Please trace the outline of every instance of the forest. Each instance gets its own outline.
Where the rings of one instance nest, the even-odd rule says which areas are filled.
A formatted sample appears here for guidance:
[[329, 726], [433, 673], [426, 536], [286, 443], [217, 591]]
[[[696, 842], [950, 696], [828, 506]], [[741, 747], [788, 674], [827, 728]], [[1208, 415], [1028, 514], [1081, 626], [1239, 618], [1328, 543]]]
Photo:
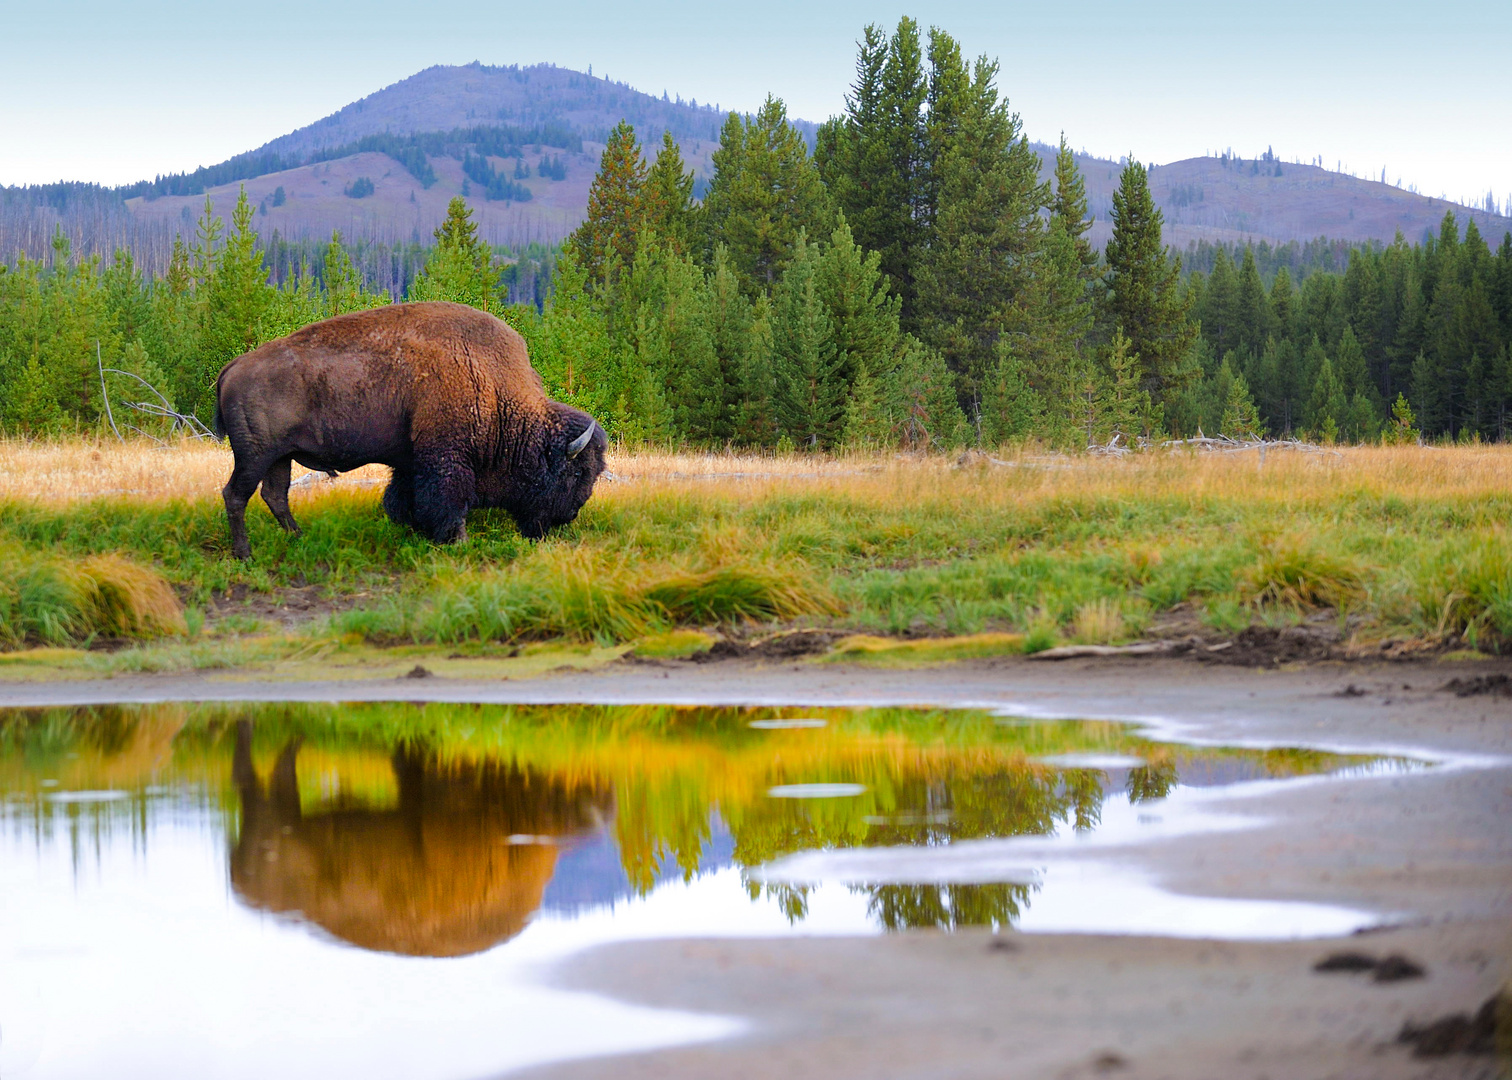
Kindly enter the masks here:
[[[215, 374], [229, 358], [319, 318], [395, 300], [448, 299], [488, 309], [518, 328], [552, 394], [594, 412], [613, 436], [630, 443], [820, 451], [989, 447], [1032, 441], [1062, 449], [1197, 435], [1299, 437], [1326, 442], [1506, 439], [1512, 395], [1512, 235], [1488, 239], [1447, 213], [1437, 237], [1349, 248], [1324, 240], [1293, 250], [1205, 245], [1181, 257], [1166, 246], [1144, 166], [1130, 159], [1112, 203], [1112, 238], [1101, 253], [1090, 246], [1086, 191], [1064, 136], [1052, 175], [1045, 177], [987, 57], [968, 60], [954, 37], [903, 18], [894, 30], [865, 29], [844, 113], [821, 126], [811, 149], [773, 96], [754, 115], [729, 114], [702, 198], [671, 134], [645, 149], [628, 122], [610, 132], [584, 222], [560, 250], [496, 251], [481, 241], [460, 198], [425, 249], [263, 243], [245, 195], [226, 223], [207, 206], [192, 236], [177, 240], [165, 274], [144, 275], [126, 249], [109, 258], [75, 257], [60, 234], [49, 257], [0, 264], [0, 428], [40, 435], [126, 424], [162, 437], [177, 413], [209, 419]], [[422, 139], [393, 147], [410, 171], [428, 169]], [[478, 171], [477, 183], [505, 190], [512, 178]], [[541, 132], [500, 132], [557, 146]]]

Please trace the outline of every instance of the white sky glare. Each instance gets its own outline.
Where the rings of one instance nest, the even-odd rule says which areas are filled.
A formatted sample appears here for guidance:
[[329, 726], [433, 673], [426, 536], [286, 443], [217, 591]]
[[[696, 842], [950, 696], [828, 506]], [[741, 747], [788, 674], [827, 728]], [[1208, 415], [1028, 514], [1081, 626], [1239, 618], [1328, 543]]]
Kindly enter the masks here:
[[869, 20], [891, 28], [902, 13], [952, 32], [968, 55], [985, 54], [1001, 61], [999, 84], [1033, 138], [1053, 143], [1063, 129], [1072, 145], [1100, 155], [1163, 163], [1230, 147], [1245, 157], [1273, 148], [1285, 160], [1322, 158], [1324, 165], [1413, 185], [1424, 193], [1479, 203], [1490, 190], [1502, 201], [1512, 187], [1512, 4], [1505, 0], [1448, 0], [1432, 5], [1386, 0], [1282, 0], [1250, 5], [1186, 0], [1081, 0], [1077, 3], [937, 1], [926, 6], [775, 0], [756, 6], [678, 2], [630, 4], [567, 0], [546, 4], [426, 7], [409, 0], [269, 0], [252, 6], [194, 0], [0, 0], [9, 103], [0, 114], [0, 185], [77, 179], [116, 184], [215, 163], [268, 141], [433, 64], [549, 62], [614, 78], [641, 89], [751, 110], [770, 92], [785, 99], [791, 115], [819, 121], [839, 111], [853, 75], [856, 40]]

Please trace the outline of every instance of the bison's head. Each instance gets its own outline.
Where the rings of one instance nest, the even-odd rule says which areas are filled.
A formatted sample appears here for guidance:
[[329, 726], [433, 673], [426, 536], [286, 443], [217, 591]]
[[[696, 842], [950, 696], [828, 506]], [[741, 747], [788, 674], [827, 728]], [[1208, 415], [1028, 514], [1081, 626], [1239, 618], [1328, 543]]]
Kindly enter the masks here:
[[607, 437], [594, 418], [578, 409], [553, 402], [552, 411], [555, 422], [549, 428], [541, 450], [540, 473], [529, 500], [510, 508], [523, 536], [538, 539], [552, 528], [572, 522], [591, 495], [597, 478], [604, 471]]

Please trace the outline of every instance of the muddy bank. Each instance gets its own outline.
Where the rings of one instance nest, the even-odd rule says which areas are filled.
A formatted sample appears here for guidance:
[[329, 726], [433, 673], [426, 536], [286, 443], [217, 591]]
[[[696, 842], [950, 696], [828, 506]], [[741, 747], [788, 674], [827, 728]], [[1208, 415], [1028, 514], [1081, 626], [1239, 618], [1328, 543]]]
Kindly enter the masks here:
[[1425, 977], [1381, 984], [1362, 974], [1322, 974], [1311, 969], [1337, 945], [1317, 942], [1247, 944], [1059, 935], [994, 937], [986, 932], [920, 933], [867, 940], [711, 941], [615, 946], [584, 955], [557, 973], [555, 984], [668, 1007], [749, 1017], [754, 1027], [745, 1038], [645, 1055], [570, 1063], [516, 1076], [582, 1078], [721, 1077], [828, 1078], [1001, 1077], [1235, 1078], [1489, 1078], [1498, 1075], [1495, 1056], [1455, 1052], [1433, 1057], [1415, 1056], [1416, 1045], [1397, 1041], [1403, 1029], [1455, 1012], [1473, 1011], [1498, 987], [1510, 945], [1505, 922], [1489, 921], [1398, 930], [1353, 939], [1350, 947], [1412, 956], [1427, 970]]

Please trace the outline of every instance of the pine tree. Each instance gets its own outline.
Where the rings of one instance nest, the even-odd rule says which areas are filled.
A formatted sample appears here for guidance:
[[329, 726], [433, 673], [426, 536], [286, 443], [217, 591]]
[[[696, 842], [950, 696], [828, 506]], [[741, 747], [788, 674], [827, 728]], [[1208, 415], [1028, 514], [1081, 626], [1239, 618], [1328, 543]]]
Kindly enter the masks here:
[[1039, 161], [1022, 136], [1019, 120], [999, 98], [995, 83], [997, 65], [982, 59], [976, 63], [964, 100], [951, 102], [956, 112], [948, 138], [937, 132], [940, 157], [932, 164], [936, 200], [928, 249], [919, 259], [917, 275], [919, 324], [927, 342], [940, 351], [955, 374], [961, 402], [973, 416], [980, 414], [986, 377], [995, 360], [995, 341], [1021, 314], [1014, 311], [1031, 283], [1033, 260], [1044, 244], [1044, 228], [1038, 212], [1050, 202], [1047, 188], [1038, 181]]
[[841, 445], [848, 449], [862, 451], [875, 451], [888, 446], [892, 441], [881, 388], [870, 372], [868, 364], [863, 359], [857, 366], [849, 397], [846, 402], [842, 424]]
[[1236, 302], [1237, 325], [1236, 346], [1241, 355], [1251, 357], [1259, 355], [1272, 331], [1272, 315], [1267, 294], [1257, 268], [1252, 245], [1247, 245], [1238, 276]]
[[411, 301], [442, 300], [466, 304], [488, 312], [493, 306], [499, 275], [491, 250], [478, 236], [471, 210], [462, 198], [454, 197], [449, 201], [447, 217], [434, 232], [435, 245], [422, 272], [410, 287], [408, 297]]
[[1383, 432], [1383, 441], [1389, 445], [1402, 445], [1420, 442], [1420, 434], [1416, 426], [1416, 418], [1405, 396], [1399, 393], [1392, 407], [1392, 415]]
[[991, 446], [1024, 439], [1042, 430], [1046, 408], [1043, 397], [1031, 384], [1024, 361], [1014, 354], [1007, 339], [998, 342], [996, 361], [989, 374], [984, 391], [980, 443]]
[[610, 133], [600, 163], [599, 170], [590, 187], [587, 216], [565, 243], [584, 274], [590, 292], [597, 292], [612, 286], [619, 273], [633, 262], [643, 219], [644, 206], [642, 195], [648, 172], [632, 126], [622, 119]]
[[1132, 444], [1142, 434], [1153, 434], [1157, 421], [1149, 392], [1144, 388], [1140, 358], [1132, 348], [1133, 342], [1119, 330], [1115, 330], [1107, 358], [1107, 368], [1100, 392], [1100, 411], [1104, 427], [1113, 435], [1119, 435], [1124, 446]]
[[326, 249], [324, 263], [324, 282], [330, 315], [337, 315], [367, 307], [361, 300], [363, 292], [362, 281], [342, 243], [340, 232], [333, 230], [330, 243]]
[[847, 388], [840, 377], [840, 360], [835, 346], [833, 328], [816, 285], [821, 254], [800, 232], [793, 256], [772, 295], [772, 334], [775, 413], [779, 428], [795, 445], [827, 448], [837, 442]]
[[704, 249], [708, 254], [721, 242], [728, 247], [731, 265], [742, 277], [749, 296], [772, 289], [795, 251], [800, 233], [816, 236], [826, 236], [834, 226], [833, 204], [798, 132], [788, 123], [783, 101], [769, 96], [755, 117], [748, 119], [732, 112], [722, 131], [720, 148], [713, 154], [714, 174], [703, 206]]
[[814, 157], [824, 180], [863, 248], [879, 253], [881, 269], [902, 305], [904, 320], [912, 317], [913, 261], [922, 238], [917, 217], [923, 160], [924, 106], [927, 90], [917, 23], [904, 17], [891, 40], [879, 26], [868, 25], [859, 44], [856, 81], [846, 99], [846, 114], [827, 124]]
[[1211, 273], [1206, 281], [1201, 298], [1201, 306], [1193, 309], [1200, 319], [1202, 336], [1211, 344], [1214, 356], [1222, 356], [1239, 347], [1239, 330], [1237, 280], [1226, 248], [1219, 245]]
[[1333, 363], [1325, 356], [1322, 361], [1315, 379], [1308, 406], [1309, 424], [1314, 432], [1330, 442], [1335, 441], [1349, 418], [1349, 408], [1347, 396], [1335, 373]]
[[1075, 157], [1062, 131], [1056, 157], [1053, 201], [1050, 208], [1052, 219], [1060, 223], [1066, 235], [1072, 240], [1085, 278], [1090, 282], [1096, 275], [1098, 255], [1085, 236], [1094, 221], [1089, 214], [1085, 185], [1075, 161]]
[[692, 248], [695, 213], [693, 194], [695, 178], [692, 172], [684, 172], [684, 161], [670, 131], [664, 131], [662, 147], [647, 174], [641, 193], [641, 218], [659, 240], [676, 253], [688, 253]]
[[917, 451], [946, 449], [966, 443], [971, 430], [957, 403], [952, 376], [941, 354], [912, 338], [907, 338], [901, 351], [898, 363], [887, 383], [884, 394], [888, 413], [896, 424], [896, 438], [904, 448]]
[[708, 435], [714, 441], [732, 440], [740, 434], [742, 400], [746, 390], [747, 366], [756, 343], [763, 339], [754, 326], [754, 315], [751, 304], [742, 291], [740, 280], [730, 266], [727, 249], [721, 245], [715, 249], [707, 280], [710, 332], [719, 367], [719, 377], [705, 389], [709, 420]]
[[815, 286], [829, 321], [835, 353], [837, 378], [847, 387], [856, 377], [861, 366], [869, 366], [873, 372], [887, 369], [899, 346], [900, 301], [889, 294], [888, 284], [880, 272], [880, 252], [865, 252], [855, 241], [850, 228], [843, 216], [820, 255], [815, 272]]
[[1129, 350], [1140, 357], [1140, 383], [1155, 398], [1180, 389], [1178, 382], [1182, 361], [1196, 334], [1196, 327], [1188, 320], [1188, 310], [1179, 288], [1180, 259], [1171, 259], [1162, 242], [1162, 215], [1152, 202], [1145, 167], [1131, 158], [1121, 175], [1120, 188], [1113, 196], [1112, 235], [1105, 249], [1108, 322], [1129, 338]]
[[1263, 433], [1264, 428], [1243, 375], [1231, 369], [1226, 358], [1222, 366], [1223, 374], [1227, 376], [1227, 386], [1222, 404], [1222, 411], [1217, 428], [1218, 433], [1233, 439], [1251, 439], [1259, 437]]

